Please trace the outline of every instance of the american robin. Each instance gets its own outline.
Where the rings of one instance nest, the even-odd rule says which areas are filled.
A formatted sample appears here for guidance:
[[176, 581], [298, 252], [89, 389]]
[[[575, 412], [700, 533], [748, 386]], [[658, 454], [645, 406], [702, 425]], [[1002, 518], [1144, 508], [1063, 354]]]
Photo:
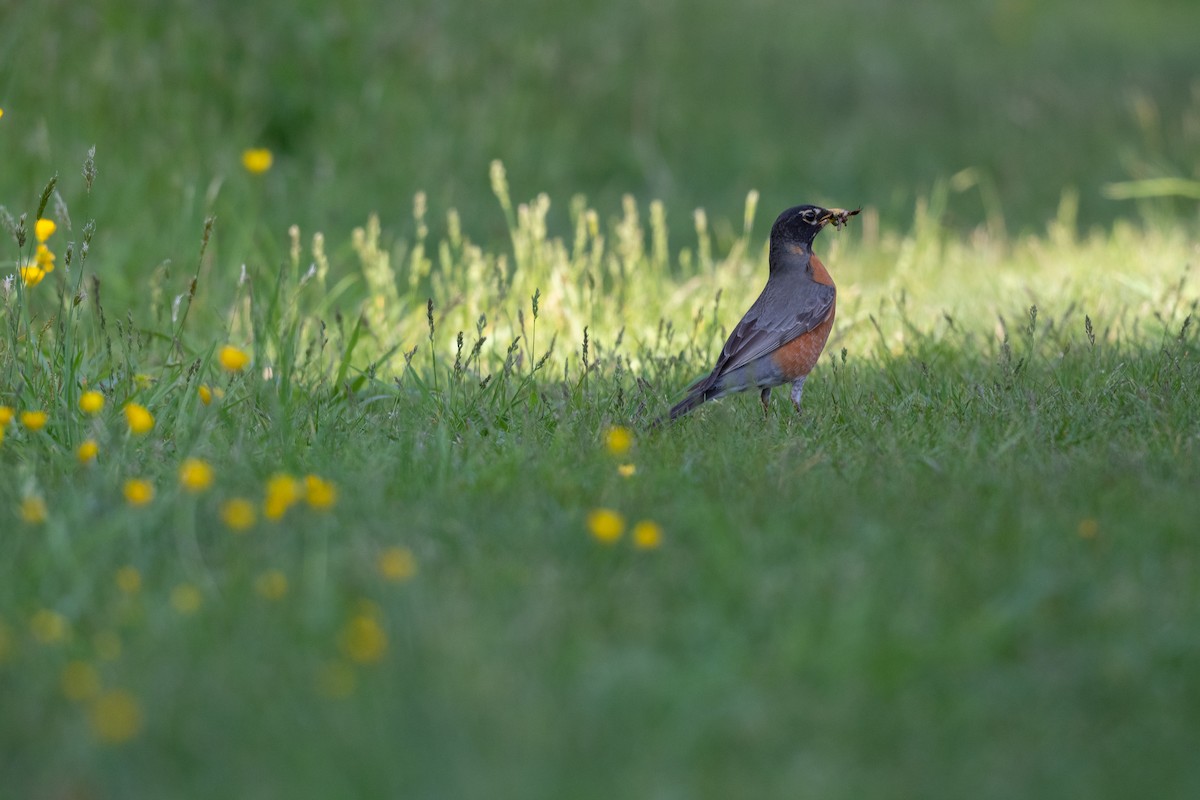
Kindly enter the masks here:
[[670, 410], [670, 419], [676, 419], [706, 401], [751, 388], [761, 389], [761, 403], [767, 412], [771, 388], [790, 382], [792, 403], [799, 413], [804, 383], [823, 350], [835, 318], [836, 289], [827, 269], [812, 251], [813, 240], [827, 223], [839, 228], [861, 210], [826, 209], [803, 204], [784, 211], [773, 224], [770, 236], [769, 275], [765, 288], [730, 335], [711, 373], [689, 388], [687, 396]]

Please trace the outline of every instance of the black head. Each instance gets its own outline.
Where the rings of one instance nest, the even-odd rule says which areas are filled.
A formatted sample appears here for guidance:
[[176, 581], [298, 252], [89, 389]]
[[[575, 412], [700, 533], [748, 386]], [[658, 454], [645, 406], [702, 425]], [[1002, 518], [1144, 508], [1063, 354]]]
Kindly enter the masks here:
[[792, 245], [811, 246], [814, 239], [824, 226], [832, 222], [837, 227], [843, 226], [850, 216], [857, 214], [858, 210], [848, 211], [841, 209], [828, 209], [811, 205], [800, 205], [789, 209], [780, 214], [772, 227], [771, 234], [771, 246]]

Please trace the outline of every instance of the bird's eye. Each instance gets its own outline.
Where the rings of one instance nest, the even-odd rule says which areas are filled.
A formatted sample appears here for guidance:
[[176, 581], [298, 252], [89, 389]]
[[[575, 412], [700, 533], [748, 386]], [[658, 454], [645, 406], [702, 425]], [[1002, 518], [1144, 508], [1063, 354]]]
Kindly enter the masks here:
[[812, 222], [815, 218], [815, 212], [810, 209], [803, 212], [802, 216], [806, 222]]

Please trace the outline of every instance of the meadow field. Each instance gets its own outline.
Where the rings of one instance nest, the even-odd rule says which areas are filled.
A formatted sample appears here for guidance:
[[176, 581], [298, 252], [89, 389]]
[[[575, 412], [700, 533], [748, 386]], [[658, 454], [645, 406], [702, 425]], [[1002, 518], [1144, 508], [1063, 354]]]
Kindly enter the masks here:
[[[840, 10], [779, 4], [338, 3], [109, 3], [0, 6], [0, 798], [655, 797], [943, 798], [1200, 797], [1200, 345], [1196, 264], [1200, 256], [1200, 8], [1191, 2], [1004, 3], [858, 3]], [[766, 278], [767, 229], [780, 209], [804, 201], [865, 208], [844, 231], [823, 231], [815, 248], [839, 284], [838, 321], [797, 416], [781, 389], [766, 416], [753, 393], [713, 402], [674, 424], [654, 424], [711, 362]]]

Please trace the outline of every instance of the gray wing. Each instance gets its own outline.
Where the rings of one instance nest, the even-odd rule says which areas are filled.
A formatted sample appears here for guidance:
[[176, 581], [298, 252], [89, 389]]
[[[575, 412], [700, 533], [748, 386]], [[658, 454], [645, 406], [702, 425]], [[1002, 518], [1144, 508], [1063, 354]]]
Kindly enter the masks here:
[[834, 287], [814, 282], [807, 273], [782, 275], [775, 281], [769, 280], [766, 287], [728, 338], [712, 373], [715, 377], [752, 362], [818, 326], [826, 319], [834, 303], [836, 292]]

